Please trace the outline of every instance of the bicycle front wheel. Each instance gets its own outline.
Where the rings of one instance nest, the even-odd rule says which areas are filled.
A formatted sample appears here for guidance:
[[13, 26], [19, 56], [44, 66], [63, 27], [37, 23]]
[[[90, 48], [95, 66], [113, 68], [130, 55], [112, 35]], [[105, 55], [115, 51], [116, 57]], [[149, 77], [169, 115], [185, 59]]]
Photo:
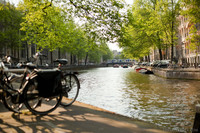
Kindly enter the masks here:
[[22, 79], [20, 78], [14, 78], [14, 79], [7, 81], [7, 84], [14, 90], [12, 90], [5, 86], [5, 90], [3, 91], [3, 95], [2, 99], [3, 103], [7, 109], [16, 113], [21, 113], [22, 111], [23, 103], [22, 103], [16, 100], [22, 95], [19, 94], [17, 90], [20, 89], [20, 85], [22, 81]]
[[59, 95], [46, 98], [40, 96], [39, 93], [39, 92], [36, 87], [36, 82], [32, 81], [34, 82], [29, 82], [25, 88], [24, 91], [24, 103], [27, 108], [34, 114], [45, 115], [53, 111], [58, 107], [60, 103], [62, 98], [62, 94], [59, 94]]
[[16, 102], [16, 98], [20, 95], [18, 92], [11, 91], [13, 92], [9, 91], [9, 92], [4, 91], [3, 94], [3, 95], [2, 99], [3, 103], [7, 109], [16, 113], [21, 113], [22, 110], [21, 110], [23, 106], [23, 104], [21, 103], [16, 103], [12, 100], [15, 100]]
[[77, 98], [79, 93], [80, 85], [78, 78], [77, 79], [76, 75], [72, 74], [67, 74], [62, 78], [63, 94], [63, 98], [61, 102], [61, 105], [65, 107], [69, 106], [73, 104]]

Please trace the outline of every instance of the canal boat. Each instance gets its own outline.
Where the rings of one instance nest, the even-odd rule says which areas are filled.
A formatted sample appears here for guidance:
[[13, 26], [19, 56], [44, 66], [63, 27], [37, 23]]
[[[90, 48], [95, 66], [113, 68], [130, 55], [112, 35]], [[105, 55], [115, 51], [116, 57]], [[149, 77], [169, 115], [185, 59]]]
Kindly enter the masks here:
[[153, 74], [153, 72], [149, 70], [145, 69], [141, 69], [139, 72], [139, 73], [146, 74]]
[[128, 65], [123, 65], [123, 68], [128, 68]]
[[113, 65], [113, 68], [119, 68], [119, 66], [120, 65], [117, 64]]
[[138, 72], [142, 70], [146, 70], [148, 69], [141, 67], [135, 68], [135, 71]]
[[146, 70], [146, 68], [144, 68], [138, 65], [134, 65], [133, 68], [136, 72], [138, 72], [143, 69]]

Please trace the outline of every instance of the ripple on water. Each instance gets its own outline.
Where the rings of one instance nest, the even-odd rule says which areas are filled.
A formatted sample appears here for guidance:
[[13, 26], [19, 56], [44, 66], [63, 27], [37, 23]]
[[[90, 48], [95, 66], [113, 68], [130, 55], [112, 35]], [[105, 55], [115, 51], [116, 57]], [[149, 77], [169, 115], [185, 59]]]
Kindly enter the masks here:
[[183, 132], [191, 131], [193, 124], [195, 112], [195, 104], [200, 103], [200, 91], [199, 87], [200, 85], [200, 81], [186, 80], [165, 79], [152, 75], [145, 75], [138, 73], [134, 72], [134, 70], [130, 68], [129, 69], [117, 68], [99, 68], [90, 70], [84, 72], [79, 75], [81, 86], [80, 94], [77, 100], [86, 103], [106, 109], [127, 116], [146, 121], [154, 124], [174, 131]]

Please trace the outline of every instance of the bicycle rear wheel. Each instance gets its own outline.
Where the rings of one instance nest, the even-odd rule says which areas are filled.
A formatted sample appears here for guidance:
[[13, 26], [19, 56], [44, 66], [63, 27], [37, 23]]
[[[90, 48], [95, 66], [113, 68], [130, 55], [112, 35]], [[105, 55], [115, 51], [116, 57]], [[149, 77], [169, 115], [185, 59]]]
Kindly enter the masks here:
[[61, 105], [65, 107], [69, 106], [73, 104], [77, 98], [79, 93], [80, 85], [78, 78], [77, 79], [76, 75], [72, 74], [67, 74], [62, 78], [63, 94], [63, 98], [61, 102]]
[[57, 95], [59, 96], [54, 96], [47, 98], [46, 98], [39, 96], [39, 92], [36, 87], [36, 82], [33, 81], [28, 83], [24, 90], [24, 103], [27, 108], [34, 114], [45, 115], [53, 111], [58, 107], [60, 103], [62, 98], [62, 94]]

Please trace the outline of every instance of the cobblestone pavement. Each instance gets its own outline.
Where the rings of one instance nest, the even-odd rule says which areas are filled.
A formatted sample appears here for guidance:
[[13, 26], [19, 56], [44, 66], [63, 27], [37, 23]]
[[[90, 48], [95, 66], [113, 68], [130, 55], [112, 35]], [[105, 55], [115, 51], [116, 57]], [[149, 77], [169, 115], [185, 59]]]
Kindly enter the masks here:
[[13, 113], [4, 108], [3, 104], [0, 102], [0, 132], [5, 133], [43, 133], [146, 133], [165, 133], [168, 131], [164, 131], [153, 125], [140, 121], [125, 117], [93, 106], [77, 102], [71, 106], [66, 108], [60, 107], [53, 112], [45, 116], [32, 115], [31, 113], [27, 111], [20, 114]]

